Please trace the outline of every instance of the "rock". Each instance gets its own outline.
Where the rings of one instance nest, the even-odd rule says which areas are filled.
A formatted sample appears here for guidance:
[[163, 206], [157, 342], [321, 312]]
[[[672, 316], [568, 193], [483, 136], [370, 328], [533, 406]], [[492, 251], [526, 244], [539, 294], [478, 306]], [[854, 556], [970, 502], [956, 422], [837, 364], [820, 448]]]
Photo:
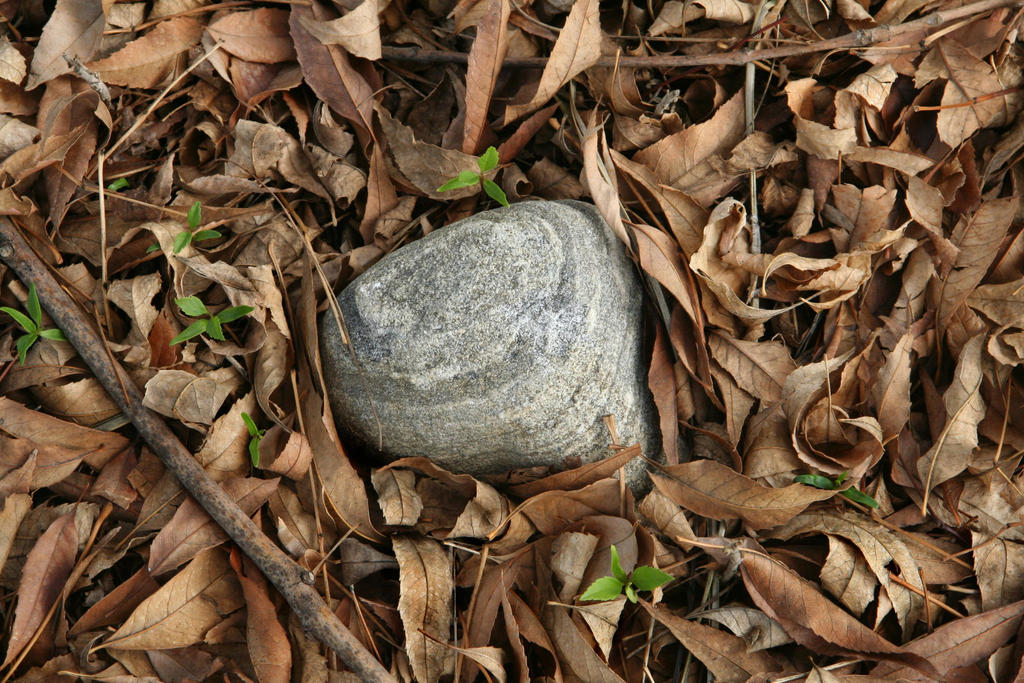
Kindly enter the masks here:
[[[642, 323], [642, 289], [622, 246], [593, 206], [575, 201], [536, 201], [484, 212], [433, 232], [387, 256], [343, 289], [338, 299], [361, 371], [357, 370], [329, 309], [321, 321], [321, 349], [330, 400], [340, 429], [388, 457], [426, 456], [449, 471], [479, 475], [537, 466], [568, 468], [608, 456], [611, 439], [602, 416], [613, 413], [621, 444], [641, 443], [646, 457], [657, 457], [659, 439], [654, 407], [647, 388]], [[641, 459], [631, 461], [626, 477], [633, 488], [643, 487], [645, 467]]]

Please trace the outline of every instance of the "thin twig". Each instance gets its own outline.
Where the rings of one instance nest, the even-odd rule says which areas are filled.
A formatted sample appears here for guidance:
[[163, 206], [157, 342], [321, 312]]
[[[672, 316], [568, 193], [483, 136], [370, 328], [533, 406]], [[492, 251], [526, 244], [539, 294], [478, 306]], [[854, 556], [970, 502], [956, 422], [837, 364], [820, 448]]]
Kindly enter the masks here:
[[[673, 68], [718, 65], [742, 66], [748, 63], [831, 51], [867, 48], [877, 43], [890, 41], [902, 35], [936, 28], [952, 22], [1003, 7], [1024, 5], [1024, 0], [981, 0], [970, 5], [937, 11], [916, 20], [891, 26], [883, 25], [865, 30], [854, 31], [835, 38], [791, 46], [698, 55], [618, 56], [603, 56], [596, 61], [595, 66], [641, 68]], [[436, 64], [467, 64], [468, 53], [387, 46], [382, 47], [383, 58], [411, 63]], [[502, 68], [545, 68], [549, 57], [505, 58]], [[908, 44], [905, 49], [919, 49], [915, 40], [912, 45]]]
[[87, 321], [78, 307], [39, 258], [31, 249], [13, 223], [7, 217], [0, 220], [0, 258], [26, 283], [34, 283], [41, 303], [123, 413], [130, 417], [139, 434], [181, 484], [235, 543], [256, 565], [287, 601], [307, 633], [337, 653], [341, 660], [363, 680], [396, 683], [396, 679], [375, 659], [341, 622], [311, 585], [312, 576], [271, 542], [216, 482], [212, 480], [159, 416], [143, 406], [141, 394], [131, 378], [117, 362], [107, 355], [100, 335]]

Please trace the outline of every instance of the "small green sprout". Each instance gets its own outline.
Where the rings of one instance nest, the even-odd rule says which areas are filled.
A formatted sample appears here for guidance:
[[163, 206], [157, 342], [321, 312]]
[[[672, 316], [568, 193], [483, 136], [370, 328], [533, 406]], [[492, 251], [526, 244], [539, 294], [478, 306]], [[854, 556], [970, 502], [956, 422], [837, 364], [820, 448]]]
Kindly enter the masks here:
[[437, 192], [442, 192], [474, 186], [479, 183], [486, 194], [501, 205], [508, 207], [509, 203], [506, 195], [502, 189], [490, 179], [484, 178], [483, 174], [497, 167], [499, 160], [498, 150], [491, 145], [477, 160], [480, 173], [470, 170], [464, 171], [438, 188]]
[[598, 579], [591, 584], [580, 598], [581, 600], [596, 601], [604, 601], [613, 600], [623, 593], [633, 603], [637, 602], [637, 591], [650, 591], [663, 585], [672, 580], [672, 576], [656, 568], [648, 566], [638, 566], [628, 576], [622, 568], [617, 549], [613, 544], [611, 550], [611, 569], [613, 575]]
[[[195, 201], [189, 210], [187, 216], [187, 228], [175, 235], [173, 242], [173, 253], [178, 254], [187, 246], [194, 242], [218, 238], [223, 235], [218, 231], [210, 229], [206, 230], [197, 230], [201, 222], [201, 202]], [[148, 248], [146, 253], [152, 253], [160, 249], [157, 243]]]
[[241, 416], [251, 438], [248, 447], [251, 460], [254, 467], [259, 467], [259, 445], [266, 431], [257, 427], [254, 421], [248, 413], [242, 412]]
[[209, 316], [191, 324], [170, 342], [171, 347], [205, 333], [215, 340], [225, 341], [222, 325], [244, 317], [254, 310], [252, 306], [239, 306], [226, 309], [215, 315], [210, 315], [204, 303], [198, 297], [190, 296], [175, 299], [175, 302], [184, 314], [192, 317]]
[[[794, 482], [812, 486], [824, 490], [839, 490], [848, 475], [845, 471], [833, 480], [825, 476], [816, 474], [805, 474], [794, 476]], [[852, 501], [873, 508], [878, 508], [879, 504], [875, 499], [853, 487], [849, 487], [844, 490], [840, 490], [840, 494]]]
[[16, 343], [20, 364], [24, 365], [27, 352], [32, 345], [40, 338], [58, 341], [66, 341], [62, 332], [58, 328], [42, 329], [42, 312], [35, 284], [31, 282], [26, 304], [28, 316], [15, 309], [8, 307], [0, 307], [1, 310], [13, 318], [22, 328], [27, 333], [18, 339]]
[[114, 191], [119, 191], [128, 188], [130, 185], [129, 181], [126, 178], [122, 177], [116, 179], [107, 185], [107, 190]]

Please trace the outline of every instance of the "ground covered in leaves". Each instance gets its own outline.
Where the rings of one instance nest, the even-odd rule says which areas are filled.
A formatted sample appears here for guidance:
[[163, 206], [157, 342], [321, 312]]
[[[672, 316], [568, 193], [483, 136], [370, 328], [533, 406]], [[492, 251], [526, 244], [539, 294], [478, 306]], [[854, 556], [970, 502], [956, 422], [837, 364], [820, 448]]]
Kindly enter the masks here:
[[[399, 680], [703, 681], [1022, 680], [1024, 381], [1024, 263], [1021, 3], [1004, 0], [659, 0], [636, 4], [579, 0], [312, 0], [305, 2], [3, 0], [0, 45], [0, 212], [27, 237], [138, 384], [198, 462], [279, 547], [314, 574], [314, 585], [358, 640]], [[439, 192], [493, 145], [500, 163], [483, 175], [513, 200], [578, 197], [596, 203], [636, 261], [647, 285], [652, 387], [667, 453], [649, 494], [636, 501], [614, 475], [638, 450], [609, 439], [610, 461], [565, 473], [525, 472], [483, 482], [410, 459], [384, 467], [345, 445], [324, 402], [315, 326], [330, 294], [401, 245], [494, 203], [477, 185]], [[344, 663], [305, 634], [278, 594], [169, 474], [37, 305], [31, 286], [3, 270], [0, 325], [0, 579], [3, 680], [350, 681]], [[625, 571], [656, 566], [674, 579], [637, 600], [581, 601], [583, 590], [610, 572], [613, 544]]]

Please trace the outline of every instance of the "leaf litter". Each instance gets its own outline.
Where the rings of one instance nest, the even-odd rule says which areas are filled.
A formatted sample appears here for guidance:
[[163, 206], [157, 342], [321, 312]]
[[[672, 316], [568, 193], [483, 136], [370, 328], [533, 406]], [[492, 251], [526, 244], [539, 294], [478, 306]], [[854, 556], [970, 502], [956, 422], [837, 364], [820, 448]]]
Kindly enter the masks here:
[[[1024, 609], [1024, 383], [1024, 226], [1020, 208], [1024, 53], [1019, 2], [746, 1], [602, 5], [595, 0], [255, 3], [121, 3], [56, 1], [49, 17], [24, 2], [6, 2], [0, 53], [0, 208], [55, 270], [117, 358], [209, 475], [305, 570], [354, 637], [399, 680], [439, 680], [724, 680], [1017, 680], [1024, 676], [1019, 635]], [[324, 399], [315, 325], [328, 296], [401, 245], [492, 204], [499, 191], [510, 200], [584, 198], [596, 203], [644, 275], [651, 303], [650, 384], [669, 461], [652, 467], [652, 489], [638, 500], [614, 478], [640, 448], [609, 439], [609, 460], [562, 472], [516, 472], [482, 481], [411, 458], [382, 467], [348, 446]], [[1, 680], [259, 680], [344, 680], [346, 666], [306, 635], [274, 589], [141, 442], [68, 342], [46, 335], [15, 346], [28, 328], [51, 329], [26, 284], [3, 268], [0, 319], [0, 587], [5, 634]], [[581, 601], [587, 588], [608, 575], [613, 545], [623, 572], [652, 567], [673, 579], [640, 600]], [[487, 154], [477, 187], [437, 191]]]

